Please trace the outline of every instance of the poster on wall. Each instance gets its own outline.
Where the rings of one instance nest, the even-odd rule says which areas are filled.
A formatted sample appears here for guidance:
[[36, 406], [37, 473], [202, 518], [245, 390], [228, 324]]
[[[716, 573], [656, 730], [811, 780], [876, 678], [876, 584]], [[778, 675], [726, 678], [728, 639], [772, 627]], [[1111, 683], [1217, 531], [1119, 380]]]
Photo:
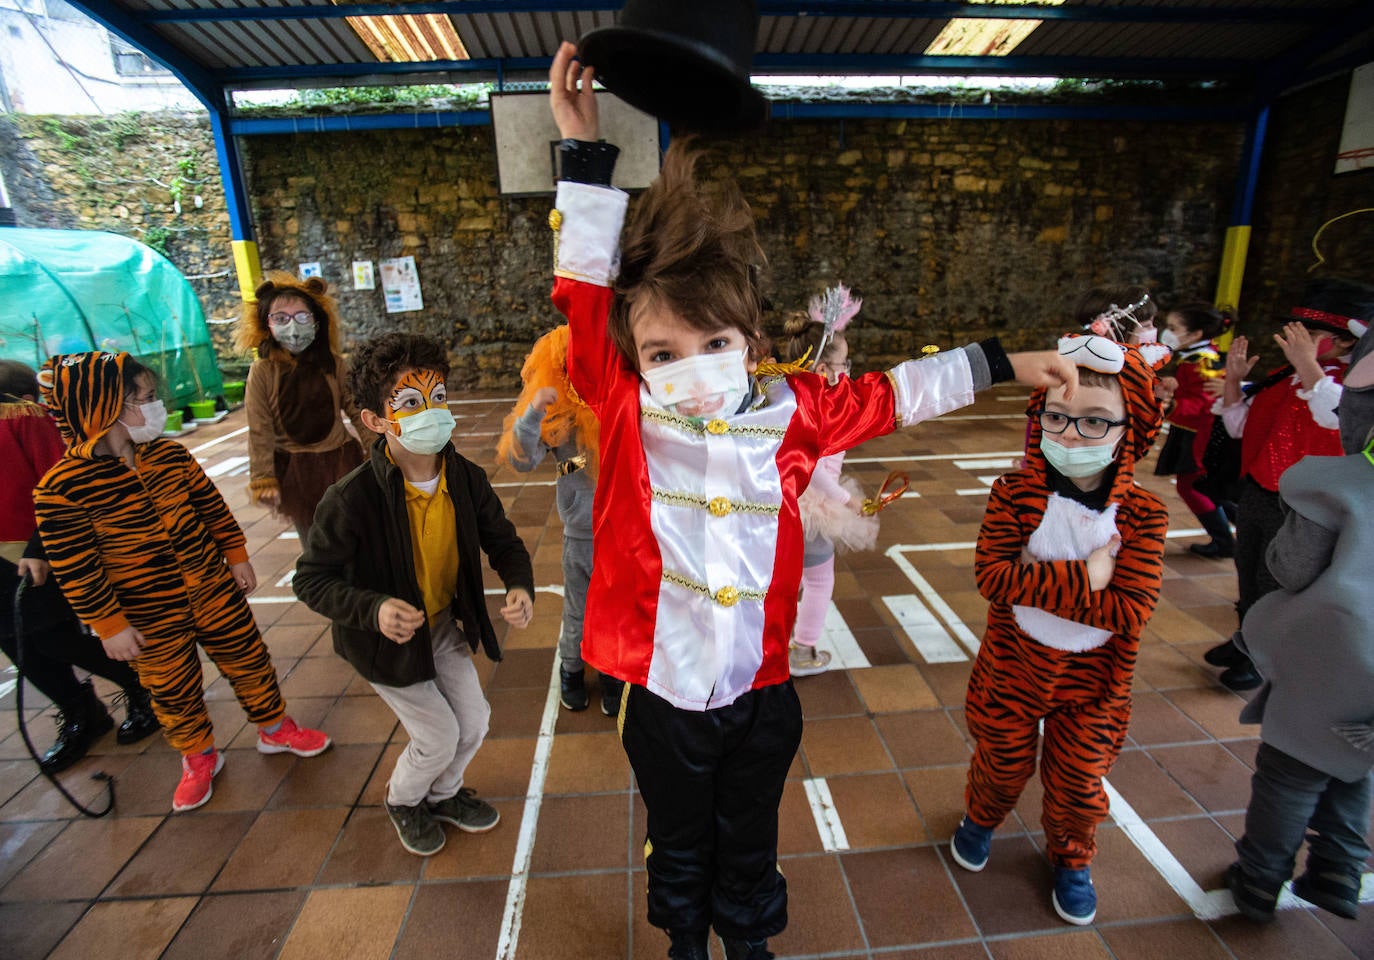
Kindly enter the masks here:
[[381, 281], [388, 313], [416, 311], [423, 309], [422, 295], [415, 263], [413, 255], [380, 260]]
[[375, 290], [375, 283], [373, 263], [369, 261], [352, 261], [353, 285], [354, 290]]
[[1374, 168], [1374, 62], [1353, 70], [1342, 135], [1334, 169], [1336, 174]]
[[320, 262], [317, 261], [313, 262], [304, 262], [298, 264], [299, 276], [303, 279], [307, 279], [311, 277], [322, 277], [322, 270]]

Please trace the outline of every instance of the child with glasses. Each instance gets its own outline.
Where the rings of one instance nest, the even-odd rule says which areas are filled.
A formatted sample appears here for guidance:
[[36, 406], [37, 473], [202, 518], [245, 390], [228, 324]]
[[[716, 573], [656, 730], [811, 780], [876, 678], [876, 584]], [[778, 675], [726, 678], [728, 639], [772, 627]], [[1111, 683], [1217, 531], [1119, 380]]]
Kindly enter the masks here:
[[1033, 772], [1043, 724], [1040, 767], [1047, 852], [1055, 871], [1051, 906], [1062, 919], [1079, 926], [1093, 922], [1097, 899], [1090, 875], [1096, 825], [1108, 815], [1108, 802], [1102, 783], [1120, 751], [1129, 723], [1132, 677], [1141, 633], [1158, 600], [1168, 513], [1161, 500], [1134, 483], [1134, 466], [1146, 455], [1162, 421], [1152, 366], [1137, 349], [1098, 335], [1063, 337], [1059, 352], [1079, 365], [1079, 388], [1070, 399], [1059, 386], [1034, 391], [1031, 400], [1031, 434], [1026, 467], [999, 478], [992, 490], [974, 554], [978, 591], [989, 601], [988, 623], [969, 682], [965, 717], [976, 744], [966, 787], [966, 813], [952, 840], [952, 858], [966, 870], [981, 872], [989, 859], [993, 831], [1010, 813]]
[[250, 499], [292, 520], [304, 544], [319, 502], [327, 488], [364, 460], [354, 428], [345, 427], [340, 411], [355, 425], [359, 414], [347, 387], [347, 366], [339, 351], [339, 322], [336, 303], [322, 278], [300, 279], [286, 272], [272, 271], [256, 290], [256, 302], [246, 304], [237, 333], [237, 346], [257, 353], [246, 380], [245, 403], [249, 429]]

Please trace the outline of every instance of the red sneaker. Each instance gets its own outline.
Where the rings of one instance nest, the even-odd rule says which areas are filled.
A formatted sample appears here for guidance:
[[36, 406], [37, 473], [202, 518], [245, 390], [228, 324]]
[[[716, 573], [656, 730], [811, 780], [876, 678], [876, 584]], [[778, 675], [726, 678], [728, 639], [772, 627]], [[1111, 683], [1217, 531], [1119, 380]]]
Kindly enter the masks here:
[[331, 745], [331, 739], [321, 731], [298, 727], [290, 717], [286, 715], [277, 731], [270, 735], [260, 729], [257, 745], [258, 752], [266, 754], [272, 754], [289, 752], [301, 757], [312, 757], [321, 753]]
[[182, 761], [183, 774], [174, 794], [172, 809], [176, 812], [183, 812], [197, 808], [205, 804], [212, 796], [212, 778], [223, 768], [224, 756], [220, 751], [215, 750], [211, 752], [183, 756]]

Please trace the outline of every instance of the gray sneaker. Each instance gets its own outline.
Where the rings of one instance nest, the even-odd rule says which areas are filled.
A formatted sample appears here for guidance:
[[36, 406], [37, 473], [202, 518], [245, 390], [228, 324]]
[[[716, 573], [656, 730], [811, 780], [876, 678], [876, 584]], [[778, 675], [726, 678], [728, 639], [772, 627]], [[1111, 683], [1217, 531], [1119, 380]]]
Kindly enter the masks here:
[[452, 797], [428, 805], [429, 814], [436, 820], [440, 820], [451, 824], [466, 832], [477, 833], [488, 831], [497, 825], [500, 819], [500, 813], [494, 807], [477, 797], [473, 789], [464, 787]]
[[432, 816], [424, 803], [411, 806], [396, 806], [386, 803], [386, 810], [405, 850], [420, 856], [430, 856], [440, 851], [445, 846], [445, 836], [442, 829]]

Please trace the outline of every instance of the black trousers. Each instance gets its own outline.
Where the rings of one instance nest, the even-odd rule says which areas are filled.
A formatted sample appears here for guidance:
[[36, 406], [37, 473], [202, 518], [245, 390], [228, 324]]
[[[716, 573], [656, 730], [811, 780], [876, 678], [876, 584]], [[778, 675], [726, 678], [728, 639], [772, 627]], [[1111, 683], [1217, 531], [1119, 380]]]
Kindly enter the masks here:
[[627, 687], [621, 738], [649, 814], [646, 848], [649, 923], [671, 931], [715, 929], [723, 937], [754, 939], [774, 936], [786, 927], [786, 882], [777, 869], [778, 810], [785, 779], [801, 739], [802, 710], [791, 681], [749, 692], [728, 706], [703, 712], [681, 710], [640, 686]]
[[1279, 588], [1279, 584], [1270, 572], [1265, 559], [1267, 549], [1282, 527], [1285, 517], [1281, 498], [1278, 493], [1267, 490], [1247, 476], [1242, 482], [1236, 525], [1235, 561], [1238, 577], [1238, 600], [1236, 605], [1239, 621], [1243, 620], [1250, 607], [1261, 597]]
[[[24, 629], [23, 674], [27, 680], [57, 706], [64, 707], [82, 701], [84, 692], [72, 669], [73, 665], [114, 682], [125, 690], [139, 690], [138, 678], [129, 664], [109, 659], [99, 639], [85, 632], [51, 576], [42, 587], [26, 587], [22, 615]], [[20, 579], [15, 564], [0, 558], [0, 649], [13, 662], [18, 663], [14, 614], [14, 600]]]

